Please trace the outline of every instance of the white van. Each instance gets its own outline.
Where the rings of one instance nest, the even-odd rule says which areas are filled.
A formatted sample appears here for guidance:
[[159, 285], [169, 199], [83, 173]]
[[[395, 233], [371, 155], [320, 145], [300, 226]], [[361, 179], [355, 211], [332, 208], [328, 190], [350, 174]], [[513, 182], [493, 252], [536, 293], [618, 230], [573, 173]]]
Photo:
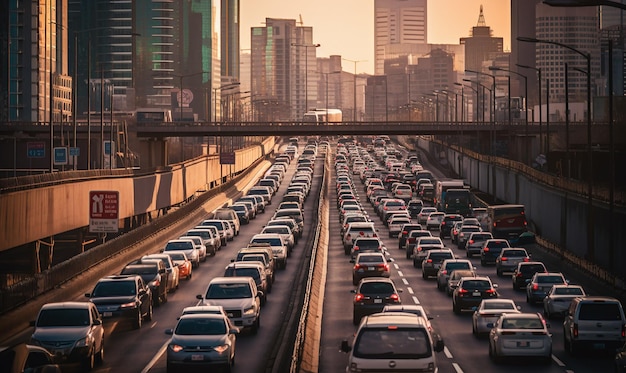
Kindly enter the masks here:
[[346, 339], [341, 344], [340, 350], [349, 354], [347, 371], [404, 372], [438, 372], [436, 354], [444, 349], [444, 342], [429, 330], [424, 318], [413, 314], [400, 312], [392, 313], [376, 313], [363, 318], [355, 335], [351, 347]]

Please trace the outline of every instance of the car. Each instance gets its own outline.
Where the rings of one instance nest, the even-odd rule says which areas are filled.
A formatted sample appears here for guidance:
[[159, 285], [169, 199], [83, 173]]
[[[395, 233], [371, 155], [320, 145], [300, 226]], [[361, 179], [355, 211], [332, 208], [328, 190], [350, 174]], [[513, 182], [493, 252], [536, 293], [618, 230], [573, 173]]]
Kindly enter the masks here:
[[253, 204], [254, 210], [255, 215], [257, 215], [265, 212], [265, 202], [261, 196], [255, 195], [251, 195], [249, 196], [243, 196], [237, 199], [237, 202], [248, 202]]
[[258, 195], [264, 198], [266, 206], [271, 204], [273, 195], [269, 187], [263, 186], [255, 186], [251, 188], [246, 192], [246, 196], [253, 195]]
[[503, 248], [510, 247], [509, 242], [505, 239], [489, 239], [484, 242], [480, 252], [481, 259], [480, 260], [482, 266], [485, 266], [489, 264], [495, 264], [496, 260]]
[[439, 229], [445, 215], [443, 212], [433, 212], [428, 215], [428, 216], [426, 220], [426, 229], [429, 230]]
[[[213, 231], [207, 227], [196, 227], [187, 231], [183, 236], [185, 237], [190, 236], [194, 236], [202, 238], [205, 249], [206, 255], [210, 255], [214, 256], [217, 251], [217, 241], [221, 238], [214, 236]], [[201, 262], [203, 256], [201, 251], [200, 253]]]
[[435, 249], [429, 250], [426, 254], [426, 256], [422, 262], [421, 269], [422, 267], [422, 278], [426, 281], [429, 277], [436, 276], [444, 260], [449, 259], [454, 259], [455, 257], [453, 252], [449, 249]]
[[265, 267], [262, 262], [254, 261], [240, 261], [238, 262], [232, 262], [227, 265], [224, 271], [223, 277], [244, 276], [248, 276], [253, 278], [258, 288], [263, 294], [261, 298], [261, 306], [265, 305], [269, 291], [268, 279], [265, 272]]
[[270, 245], [274, 256], [276, 259], [277, 264], [280, 269], [285, 269], [287, 264], [288, 248], [281, 234], [271, 233], [264, 233], [260, 234], [257, 234], [252, 237], [249, 244], [261, 244], [266, 243]]
[[288, 249], [288, 254], [291, 252], [295, 245], [295, 239], [294, 235], [289, 226], [285, 225], [273, 225], [271, 226], [266, 226], [262, 229], [261, 234], [265, 234], [267, 233], [274, 234], [278, 234], [282, 236], [283, 240], [286, 244]]
[[497, 284], [492, 284], [490, 277], [478, 276], [476, 277], [469, 277], [461, 278], [457, 288], [454, 291], [452, 295], [453, 311], [455, 314], [459, 314], [465, 309], [471, 309], [478, 306], [483, 299], [498, 298]]
[[238, 218], [242, 225], [243, 224], [249, 224], [250, 222], [253, 218], [251, 209], [246, 205], [244, 204], [238, 204], [236, 203], [228, 207], [231, 209], [236, 213]]
[[198, 268], [201, 260], [199, 255], [199, 251], [193, 240], [190, 238], [188, 239], [180, 239], [172, 240], [168, 241], [165, 247], [162, 252], [165, 254], [169, 254], [173, 252], [177, 252], [184, 253], [189, 260], [191, 261], [194, 268]]
[[568, 282], [562, 273], [552, 272], [542, 273], [538, 272], [533, 275], [526, 287], [526, 301], [530, 304], [541, 302], [549, 292], [553, 285], [567, 285]]
[[162, 261], [151, 260], [151, 261], [140, 262], [139, 264], [129, 264], [124, 267], [120, 273], [120, 275], [139, 275], [149, 287], [152, 293], [153, 305], [158, 306], [167, 302], [167, 279], [169, 275], [166, 270], [165, 266]]
[[517, 267], [512, 274], [512, 278], [513, 290], [525, 289], [528, 283], [535, 273], [539, 272], [546, 273], [548, 272], [545, 266], [542, 262], [536, 261], [531, 261], [529, 262], [520, 262]]
[[434, 319], [433, 317], [428, 315], [426, 311], [422, 305], [412, 304], [388, 304], [384, 306], [382, 313], [391, 312], [395, 312], [408, 313], [416, 315], [421, 318], [422, 318], [427, 327], [429, 331], [433, 332], [433, 328], [430, 321]]
[[401, 215], [394, 215], [390, 219], [388, 225], [389, 234], [389, 238], [398, 237], [401, 232], [404, 225], [411, 223], [411, 218], [407, 216]]
[[[197, 260], [192, 260], [188, 255], [187, 258], [192, 262], [192, 266], [196, 261], [196, 268], [198, 267], [200, 262], [206, 261], [206, 246], [204, 245], [204, 241], [202, 237], [198, 236], [181, 236], [177, 239], [183, 239], [190, 240], [194, 243], [197, 253]], [[224, 222], [225, 225], [229, 226], [229, 223]]]
[[400, 184], [393, 190], [394, 198], [401, 199], [408, 203], [412, 198], [413, 196], [413, 191], [410, 185], [406, 184]]
[[470, 258], [476, 255], [480, 255], [481, 251], [482, 251], [484, 242], [489, 239], [493, 239], [493, 235], [489, 232], [474, 232], [470, 234], [468, 239], [465, 245], [466, 257]]
[[495, 265], [496, 267], [496, 272], [498, 276], [502, 276], [506, 272], [513, 272], [517, 267], [518, 263], [523, 262], [530, 262], [530, 256], [524, 248], [503, 248], [502, 250], [496, 259]]
[[4, 373], [61, 373], [61, 369], [56, 362], [56, 357], [49, 352], [44, 348], [24, 343], [20, 343], [7, 347], [0, 348], [0, 370]]
[[422, 237], [433, 237], [430, 231], [424, 230], [419, 228], [414, 230], [409, 231], [403, 248], [405, 251], [405, 255], [406, 259], [412, 258], [415, 247], [418, 239]]
[[211, 219], [227, 221], [231, 227], [233, 231], [233, 236], [238, 236], [240, 231], [240, 222], [238, 218], [236, 213], [231, 209], [227, 208], [219, 208], [213, 212]]
[[360, 237], [355, 240], [352, 248], [350, 252], [351, 258], [354, 259], [358, 254], [368, 252], [372, 252], [384, 254], [386, 250], [383, 243], [379, 238], [375, 237]]
[[544, 316], [549, 319], [556, 315], [563, 316], [568, 309], [571, 302], [574, 298], [586, 296], [586, 294], [582, 286], [576, 285], [571, 285], [554, 285], [543, 300], [543, 304]]
[[463, 277], [477, 277], [475, 270], [465, 269], [458, 269], [456, 270], [452, 270], [449, 275], [448, 281], [445, 287], [445, 291], [448, 296], [452, 296], [453, 291], [458, 287], [458, 284]]
[[548, 325], [539, 313], [503, 313], [495, 323], [489, 323], [488, 326], [492, 327], [489, 333], [489, 356], [495, 362], [500, 362], [506, 357], [521, 357], [525, 358], [536, 357], [546, 364], [551, 364], [552, 358], [552, 341], [551, 334], [548, 329]]
[[196, 295], [196, 298], [200, 300], [199, 305], [207, 305], [222, 306], [230, 319], [235, 326], [243, 328], [250, 328], [253, 334], [257, 333], [260, 326], [260, 315], [262, 292], [257, 289], [255, 281], [252, 277], [235, 276], [233, 277], [214, 277], [209, 283], [204, 293]]
[[357, 366], [359, 371], [376, 372], [392, 371], [415, 372], [438, 372], [436, 353], [444, 350], [444, 343], [442, 339], [430, 331], [422, 318], [414, 314], [402, 312], [385, 312], [375, 314], [365, 317], [354, 334], [352, 345], [346, 339], [341, 342], [340, 350], [349, 354], [346, 372], [353, 371]]
[[[213, 219], [206, 219], [201, 222], [199, 226], [213, 226], [217, 228], [220, 236], [221, 242], [221, 246], [226, 246], [228, 241], [231, 241], [234, 237], [234, 233], [227, 221], [223, 220]], [[242, 197], [245, 198], [255, 198], [253, 197]], [[259, 199], [263, 199], [260, 196]], [[262, 205], [262, 203], [259, 204]]]
[[264, 245], [258, 244], [260, 245], [248, 246], [247, 248], [243, 248], [238, 251], [236, 257], [233, 261], [247, 261], [245, 260], [259, 261], [259, 256], [263, 257], [261, 261], [265, 264], [266, 276], [268, 276], [269, 281], [268, 282], [270, 286], [268, 290], [271, 292], [271, 286], [275, 279], [275, 271], [277, 268], [277, 264], [270, 245], [265, 243]]
[[597, 296], [586, 296], [573, 299], [564, 317], [563, 328], [564, 348], [571, 355], [575, 356], [584, 351], [615, 351], [626, 343], [625, 329], [626, 325], [626, 319], [623, 307], [619, 300], [611, 297]]
[[364, 222], [356, 222], [354, 223], [350, 223], [342, 237], [343, 246], [345, 255], [349, 255], [356, 239], [360, 237], [377, 237], [377, 232], [375, 228], [374, 223], [370, 222], [362, 223]]
[[272, 218], [272, 220], [283, 218], [290, 218], [296, 221], [299, 227], [300, 237], [304, 229], [304, 217], [303, 212], [299, 209], [282, 209], [280, 210], [276, 210]]
[[462, 225], [459, 229], [457, 233], [457, 237], [456, 241], [457, 245], [457, 248], [461, 250], [465, 250], [465, 248], [471, 234], [481, 232], [481, 228], [476, 226], [464, 226]]
[[416, 241], [412, 256], [413, 260], [413, 266], [418, 269], [421, 265], [422, 261], [426, 256], [428, 251], [434, 249], [443, 249], [444, 245], [442, 241], [439, 237], [419, 237]]
[[239, 333], [239, 328], [233, 326], [223, 314], [187, 314], [180, 317], [175, 328], [166, 330], [166, 334], [171, 335], [167, 350], [166, 359], [167, 372], [182, 371], [192, 368], [203, 367], [208, 370], [219, 369], [230, 371], [235, 363], [236, 337]]
[[461, 259], [451, 258], [452, 259], [447, 259], [442, 262], [440, 267], [436, 274], [437, 278], [437, 289], [441, 291], [445, 289], [448, 284], [448, 281], [452, 273], [457, 270], [469, 270], [475, 272], [475, 268], [470, 260], [465, 259]]
[[178, 252], [172, 251], [167, 253], [170, 257], [174, 265], [178, 267], [179, 274], [179, 278], [189, 280], [192, 278], [192, 274], [193, 266], [190, 260], [189, 260], [184, 252]]
[[366, 252], [357, 254], [355, 259], [349, 261], [354, 264], [352, 271], [352, 284], [357, 286], [360, 280], [366, 277], [385, 277], [389, 278], [390, 274], [390, 270], [385, 256], [383, 253], [369, 252]]
[[409, 224], [404, 224], [398, 234], [398, 249], [402, 250], [406, 250], [405, 246], [408, 235], [409, 234], [411, 230], [422, 230], [422, 226], [419, 224], [411, 223], [407, 223]]
[[164, 264], [168, 275], [166, 279], [168, 284], [166, 284], [168, 292], [174, 292], [179, 286], [179, 274], [178, 267], [174, 265], [169, 255], [162, 253], [155, 254], [150, 254], [142, 256], [139, 263], [144, 263], [148, 261], [162, 261]]
[[387, 304], [401, 304], [400, 294], [401, 290], [397, 289], [394, 283], [391, 279], [382, 277], [368, 277], [362, 279], [359, 283], [357, 289], [351, 291], [355, 294], [353, 300], [353, 324], [358, 326], [362, 317], [368, 315], [382, 311], [383, 307]]
[[462, 225], [462, 222], [460, 221], [456, 222], [455, 222], [451, 229], [450, 234], [451, 243], [459, 245], [457, 240], [459, 231]]
[[266, 224], [266, 227], [278, 225], [278, 226], [282, 226], [286, 225], [290, 228], [294, 237], [294, 244], [298, 244], [298, 239], [302, 236], [302, 232], [300, 229], [300, 227], [295, 220], [289, 217], [282, 217], [277, 219], [271, 220]]
[[440, 232], [440, 238], [444, 238], [451, 235], [451, 230], [454, 224], [457, 222], [463, 221], [463, 216], [459, 214], [445, 214], [442, 220], [439, 228]]
[[501, 298], [494, 299], [486, 299], [482, 300], [478, 307], [476, 307], [472, 316], [472, 332], [474, 336], [480, 336], [488, 333], [492, 329], [486, 325], [491, 324], [495, 324], [500, 316], [505, 313], [521, 313], [521, 307], [515, 304], [514, 300]]
[[423, 207], [423, 202], [420, 200], [410, 200], [407, 205], [407, 209], [409, 213], [412, 218], [417, 218], [420, 212]]
[[91, 293], [86, 293], [85, 295], [91, 303], [95, 304], [103, 320], [123, 320], [128, 322], [135, 329], [141, 328], [143, 321], [152, 321], [153, 309], [152, 292], [139, 275], [116, 275], [114, 276], [107, 276], [98, 280]]
[[42, 347], [55, 356], [58, 364], [79, 364], [84, 371], [92, 370], [96, 364], [102, 364], [104, 357], [104, 341], [105, 331], [101, 316], [93, 302], [56, 302], [44, 304], [40, 309], [35, 320], [29, 323], [34, 327], [29, 344]]

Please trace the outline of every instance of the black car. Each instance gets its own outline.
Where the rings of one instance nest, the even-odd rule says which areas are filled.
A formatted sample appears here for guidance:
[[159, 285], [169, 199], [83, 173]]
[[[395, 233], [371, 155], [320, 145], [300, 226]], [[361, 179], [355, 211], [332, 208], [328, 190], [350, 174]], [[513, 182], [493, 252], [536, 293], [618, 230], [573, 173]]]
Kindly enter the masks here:
[[535, 273], [529, 281], [526, 287], [526, 302], [530, 304], [542, 302], [543, 300], [554, 285], [567, 285], [568, 283], [562, 273], [557, 272], [553, 273], [548, 272], [546, 273]]
[[430, 250], [422, 262], [422, 278], [426, 280], [427, 279], [432, 276], [436, 276], [444, 260], [449, 259], [454, 259], [454, 253], [449, 249], [441, 249], [439, 250]]
[[505, 239], [489, 239], [484, 242], [480, 253], [481, 261], [481, 265], [496, 264], [496, 259], [500, 254], [503, 248], [510, 247], [509, 242]]
[[417, 218], [417, 216], [421, 210], [423, 206], [423, 202], [420, 200], [412, 200], [410, 201], [409, 201], [407, 206], [407, 210], [412, 218]]
[[[421, 230], [423, 229], [421, 225], [419, 224], [406, 224], [404, 225], [403, 225], [401, 230], [399, 234], [398, 235], [398, 249], [404, 249], [405, 247], [406, 241], [409, 234], [412, 230]], [[411, 203], [410, 201], [409, 204]]]
[[465, 218], [461, 215], [459, 214], [446, 214], [443, 219], [440, 225], [440, 238], [444, 238], [448, 236], [450, 236], [452, 227], [455, 223], [463, 220]]
[[371, 314], [381, 312], [386, 304], [401, 304], [399, 293], [400, 291], [396, 288], [392, 280], [387, 278], [376, 277], [370, 278], [368, 277], [361, 280], [357, 289], [352, 291], [355, 295], [353, 301], [353, 324], [358, 325], [362, 317]]
[[124, 267], [120, 274], [121, 275], [139, 275], [151, 290], [153, 305], [159, 305], [167, 302], [167, 289], [168, 275], [164, 264], [160, 261], [155, 260], [149, 263], [139, 264], [130, 264]]
[[488, 277], [474, 277], [470, 278], [462, 278], [453, 293], [453, 312], [459, 315], [463, 309], [471, 309], [472, 307], [476, 307], [485, 299], [497, 298], [499, 296], [496, 290], [497, 285], [493, 284]]
[[533, 277], [535, 273], [546, 273], [547, 271], [545, 266], [542, 262], [533, 261], [529, 262], [524, 262], [518, 263], [517, 268], [513, 272], [512, 277], [513, 289], [516, 290], [524, 289], [529, 281]]
[[120, 275], [118, 276], [108, 276], [99, 280], [95, 286], [92, 292], [85, 295], [96, 307], [104, 319], [124, 319], [130, 321], [133, 328], [138, 329], [141, 327], [143, 320], [151, 321], [153, 309], [151, 289], [147, 286], [139, 275]]

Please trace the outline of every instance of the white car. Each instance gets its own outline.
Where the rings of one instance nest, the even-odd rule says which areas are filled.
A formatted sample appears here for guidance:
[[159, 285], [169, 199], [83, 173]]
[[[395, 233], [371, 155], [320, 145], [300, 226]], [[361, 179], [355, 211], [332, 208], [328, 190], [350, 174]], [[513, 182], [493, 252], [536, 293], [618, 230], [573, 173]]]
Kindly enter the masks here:
[[418, 223], [423, 224], [423, 226], [426, 222], [428, 217], [431, 213], [437, 212], [437, 209], [434, 207], [423, 207], [418, 215]]
[[484, 299], [473, 313], [472, 320], [472, 333], [477, 336], [487, 333], [492, 329], [486, 325], [491, 324], [495, 324], [500, 316], [505, 313], [521, 313], [521, 307], [516, 305], [512, 299], [496, 298], [498, 299]]
[[571, 302], [574, 298], [586, 296], [584, 289], [580, 285], [554, 285], [543, 300], [543, 304], [544, 314], [547, 319], [551, 318], [554, 315], [562, 315], [567, 311]]
[[426, 228], [427, 230], [440, 229], [441, 222], [442, 222], [445, 215], [443, 212], [433, 212], [428, 215], [426, 222]]
[[400, 232], [402, 231], [402, 227], [407, 224], [411, 224], [411, 220], [410, 217], [406, 217], [406, 216], [401, 215], [399, 216], [395, 216], [391, 217], [388, 226], [389, 232], [389, 236], [390, 238], [395, 237], [397, 237]]

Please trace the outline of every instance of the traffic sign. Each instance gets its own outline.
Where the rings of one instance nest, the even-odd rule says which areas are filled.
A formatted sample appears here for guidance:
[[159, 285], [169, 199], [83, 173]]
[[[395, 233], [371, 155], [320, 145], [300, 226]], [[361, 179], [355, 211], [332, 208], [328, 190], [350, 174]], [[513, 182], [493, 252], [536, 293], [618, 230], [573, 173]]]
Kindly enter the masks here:
[[220, 164], [225, 165], [223, 164], [234, 165], [235, 163], [235, 153], [233, 152], [221, 152], [220, 155]]
[[27, 157], [30, 158], [44, 158], [45, 156], [45, 142], [27, 142]]
[[78, 147], [70, 147], [69, 150], [69, 155], [73, 157], [80, 156], [80, 148]]
[[113, 233], [118, 232], [119, 210], [119, 191], [89, 191], [89, 231], [93, 233]]
[[67, 165], [68, 163], [68, 149], [65, 147], [55, 147], [54, 150], [54, 165]]

